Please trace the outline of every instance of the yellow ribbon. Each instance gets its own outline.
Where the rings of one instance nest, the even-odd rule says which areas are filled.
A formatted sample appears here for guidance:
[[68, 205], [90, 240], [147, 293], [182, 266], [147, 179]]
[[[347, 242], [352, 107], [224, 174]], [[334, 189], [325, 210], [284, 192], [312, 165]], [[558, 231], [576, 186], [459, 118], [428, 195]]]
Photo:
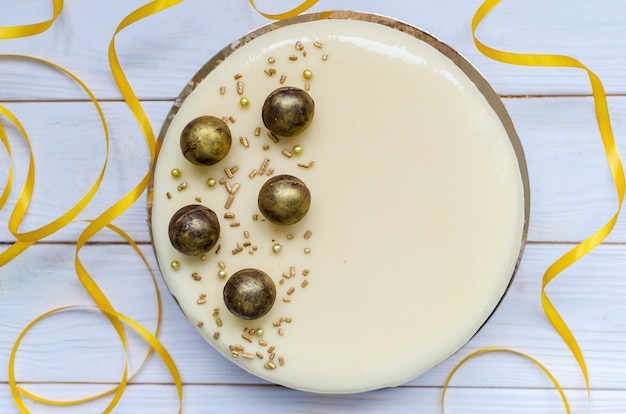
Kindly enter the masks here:
[[19, 26], [1, 27], [0, 30], [0, 40], [25, 37], [36, 35], [46, 31], [56, 20], [60, 14], [63, 7], [63, 0], [52, 0], [53, 8], [53, 18], [43, 22]]
[[313, 6], [319, 1], [317, 0], [304, 0], [301, 4], [297, 6], [292, 9], [282, 13], [276, 14], [271, 14], [265, 13], [260, 11], [255, 4], [254, 0], [249, 0], [250, 5], [253, 7], [256, 12], [265, 17], [272, 20], [282, 20], [294, 17], [306, 11]]
[[[612, 131], [606, 96], [602, 83], [598, 76], [578, 60], [568, 56], [545, 54], [536, 54], [514, 53], [497, 50], [486, 45], [477, 39], [475, 33], [480, 22], [499, 4], [501, 0], [487, 0], [479, 8], [475, 14], [471, 26], [474, 42], [478, 50], [486, 56], [500, 62], [526, 66], [575, 68], [584, 70], [588, 76], [591, 84], [597, 121], [604, 148], [616, 190], [618, 205], [616, 211], [609, 221], [598, 230], [559, 258], [547, 269], [542, 278], [541, 301], [545, 315], [566, 344], [574, 356], [583, 375], [588, 401], [590, 394], [590, 384], [588, 371], [583, 354], [573, 334], [547, 295], [546, 288], [559, 274], [589, 253], [603, 242], [613, 229], [622, 207], [625, 193], [625, 185], [624, 172], [620, 156]], [[553, 378], [538, 362], [527, 355], [511, 350], [505, 350], [524, 356], [539, 365], [550, 377], [562, 396], [567, 412], [570, 412], [568, 404], [560, 387]], [[445, 382], [444, 395], [452, 377], [459, 367], [474, 356], [484, 353], [480, 351], [467, 357], [458, 364]]]
[[[50, 311], [33, 320], [18, 337], [11, 354], [9, 365], [9, 384], [13, 398], [18, 408], [25, 413], [29, 412], [20, 395], [24, 395], [38, 402], [55, 405], [73, 405], [93, 400], [115, 392], [114, 397], [104, 412], [111, 412], [121, 398], [129, 379], [128, 372], [127, 349], [123, 322], [135, 330], [159, 353], [171, 374], [178, 392], [181, 412], [183, 395], [182, 382], [174, 362], [158, 339], [161, 320], [161, 300], [157, 289], [159, 312], [155, 336], [136, 322], [115, 310], [105, 295], [86, 270], [79, 258], [80, 249], [104, 227], [111, 228], [126, 239], [147, 264], [147, 262], [132, 239], [121, 230], [110, 223], [137, 201], [148, 185], [152, 168], [156, 155], [155, 137], [145, 112], [125, 76], [118, 61], [115, 50], [115, 36], [125, 28], [138, 21], [182, 2], [184, 0], [157, 0], [144, 5], [131, 13], [118, 25], [109, 46], [109, 57], [112, 74], [124, 98], [139, 124], [149, 149], [151, 162], [146, 174], [133, 189], [98, 217], [90, 222], [77, 240], [75, 259], [75, 265], [77, 276], [96, 304], [95, 308], [103, 312], [109, 319], [121, 341], [126, 355], [126, 361], [123, 376], [118, 386], [97, 395], [78, 400], [68, 401], [55, 401], [40, 397], [18, 386], [14, 374], [14, 363], [19, 345], [27, 332], [44, 318], [67, 309], [75, 309], [79, 307], [66, 307]], [[18, 233], [19, 225], [28, 207], [34, 186], [34, 157], [30, 151], [30, 166], [25, 185], [19, 197], [9, 223], [9, 228], [18, 241], [0, 255], [0, 266], [10, 261], [35, 242], [53, 233], [71, 222], [90, 201], [97, 191], [106, 166], [106, 162], [96, 182], [84, 197], [73, 207], [58, 219], [39, 229], [26, 233]], [[63, 1], [55, 1], [54, 19], [39, 25], [18, 26], [3, 29], [6, 37], [22, 37], [36, 34], [47, 29], [53, 22], [61, 11]], [[87, 93], [99, 112], [107, 140], [107, 160], [109, 142], [106, 122], [96, 99], [86, 86], [76, 77], [66, 70], [48, 62], [34, 58], [30, 58], [50, 65], [74, 79]], [[13, 172], [10, 146], [3, 127], [0, 124], [0, 138], [9, 155], [10, 163], [8, 180], [0, 200], [0, 208], [4, 205], [11, 188]], [[0, 107], [0, 111], [17, 126], [30, 148], [30, 142], [24, 129], [12, 113]], [[143, 359], [145, 363], [150, 353]]]

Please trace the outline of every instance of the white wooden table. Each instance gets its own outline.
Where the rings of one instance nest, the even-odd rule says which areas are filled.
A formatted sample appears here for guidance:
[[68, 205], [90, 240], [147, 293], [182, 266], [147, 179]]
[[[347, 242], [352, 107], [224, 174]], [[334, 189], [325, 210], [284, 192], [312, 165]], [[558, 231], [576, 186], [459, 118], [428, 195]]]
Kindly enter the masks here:
[[[572, 355], [546, 320], [540, 305], [540, 283], [544, 270], [563, 253], [604, 224], [616, 209], [616, 196], [596, 125], [589, 85], [581, 70], [512, 67], [485, 58], [473, 46], [469, 23], [481, 0], [413, 1], [321, 0], [314, 9], [352, 9], [380, 13], [400, 18], [439, 37], [474, 63], [504, 100], [520, 136], [529, 166], [532, 200], [528, 242], [520, 269], [503, 303], [479, 334], [452, 358], [404, 386], [354, 395], [333, 396], [302, 393], [265, 383], [220, 357], [197, 335], [158, 279], [164, 294], [164, 318], [161, 340], [173, 357], [184, 380], [184, 411], [188, 413], [214, 412], [303, 413], [439, 413], [442, 384], [454, 366], [467, 354], [486, 346], [511, 347], [540, 359], [564, 386], [575, 413], [586, 413], [587, 401], [583, 378]], [[29, 230], [43, 225], [73, 205], [95, 179], [103, 161], [104, 140], [94, 108], [76, 84], [46, 66], [12, 59], [0, 59], [0, 102], [20, 118], [32, 138], [37, 168], [35, 195], [22, 229]], [[111, 130], [110, 163], [100, 192], [79, 218], [92, 219], [131, 189], [147, 171], [149, 158], [143, 136], [114, 83], [108, 67], [107, 46], [118, 23], [144, 0], [66, 0], [62, 15], [49, 31], [31, 38], [0, 41], [0, 53], [26, 54], [59, 63], [85, 81], [101, 102]], [[580, 59], [601, 77], [607, 90], [617, 144], [626, 148], [626, 4], [621, 0], [580, 1], [505, 0], [478, 30], [480, 39], [493, 47], [520, 52], [563, 53]], [[206, 60], [230, 41], [267, 22], [243, 0], [190, 0], [128, 28], [117, 37], [118, 56], [157, 133], [178, 92]], [[626, 411], [626, 225], [622, 218], [605, 244], [564, 272], [547, 290], [578, 340], [589, 368], [591, 386], [590, 413], [614, 413]], [[105, 318], [96, 312], [69, 312], [46, 319], [32, 330], [20, 348], [16, 368], [17, 379], [31, 390], [53, 399], [72, 399], [105, 390], [120, 381], [124, 356], [116, 336]], [[20, 331], [40, 313], [66, 305], [93, 304], [74, 275], [75, 241], [86, 223], [76, 222], [39, 243], [0, 270], [0, 413], [17, 413], [7, 385], [9, 353]], [[468, 362], [454, 378], [446, 400], [447, 413], [564, 413], [557, 391], [537, 367], [512, 354], [489, 354]], [[110, 232], [102, 231], [81, 252], [81, 259], [117, 309], [152, 329], [156, 319], [156, 304], [148, 273], [131, 248]], [[153, 356], [129, 386], [115, 413], [175, 413], [178, 405], [175, 387], [162, 361]], [[46, 20], [53, 13], [49, 0], [0, 0], [0, 27]], [[8, 128], [16, 165], [15, 190], [0, 217], [0, 249], [14, 241], [5, 226], [26, 174], [28, 159], [25, 146], [14, 128]], [[150, 243], [144, 197], [115, 222], [137, 241], [155, 269], [156, 264]], [[106, 399], [78, 407], [51, 407], [29, 402], [33, 413], [98, 413], [109, 403]], [[141, 339], [129, 331], [132, 368], [137, 369], [147, 348]], [[271, 12], [285, 10], [295, 1], [265, 1], [258, 4]], [[0, 182], [6, 181], [8, 156], [0, 150]]]

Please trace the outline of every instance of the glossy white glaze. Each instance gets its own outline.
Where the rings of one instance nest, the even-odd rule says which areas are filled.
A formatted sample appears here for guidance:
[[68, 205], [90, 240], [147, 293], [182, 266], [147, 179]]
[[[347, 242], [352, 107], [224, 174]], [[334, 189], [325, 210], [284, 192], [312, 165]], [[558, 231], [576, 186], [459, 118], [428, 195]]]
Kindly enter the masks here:
[[[508, 284], [521, 247], [524, 218], [524, 199], [522, 181], [515, 153], [499, 119], [471, 81], [451, 61], [429, 45], [387, 27], [365, 22], [330, 20], [288, 26], [265, 35], [238, 49], [190, 94], [169, 126], [155, 172], [152, 223], [154, 243], [166, 283], [189, 319], [213, 347], [245, 369], [268, 380], [298, 389], [334, 393], [356, 392], [400, 384], [420, 374], [456, 351], [477, 331], [499, 301]], [[260, 167], [265, 157], [276, 174], [295, 174], [310, 187], [313, 203], [306, 218], [294, 226], [278, 227], [251, 217], [259, 213], [256, 202], [258, 190], [269, 176], [249, 178], [249, 172]], [[304, 87], [303, 69], [313, 70], [310, 93], [317, 104], [313, 123], [303, 134], [274, 143], [267, 137], [260, 116], [264, 98], [279, 85], [280, 75], [286, 75], [285, 85]], [[277, 303], [268, 315], [256, 321], [242, 321], [229, 314], [221, 300], [224, 280], [217, 277], [218, 261], [223, 261], [229, 274], [246, 267], [260, 268], [273, 277], [278, 289]], [[219, 254], [209, 253], [207, 260], [179, 255], [170, 245], [166, 229], [171, 215], [183, 205], [199, 202], [216, 211], [222, 225]], [[232, 117], [233, 148], [225, 160], [212, 167], [194, 167], [180, 154], [179, 133], [192, 118], [203, 114]], [[209, 189], [206, 184], [207, 177], [225, 178], [224, 168], [239, 167], [229, 185], [241, 184], [230, 209], [223, 208], [228, 192], [221, 184]], [[241, 74], [249, 107], [240, 107], [234, 74]], [[244, 328], [264, 328], [265, 347], [256, 335], [250, 344], [242, 335]], [[245, 351], [264, 358], [232, 357], [229, 345], [244, 345]], [[304, 153], [288, 158], [280, 151], [301, 144]], [[275, 369], [264, 368], [271, 345], [275, 346]], [[275, 241], [284, 245], [280, 255], [270, 251]], [[170, 174], [172, 167], [182, 170], [182, 176], [175, 180]], [[299, 39], [305, 47], [306, 57], [293, 46]], [[279, 283], [294, 265], [297, 275]], [[233, 254], [233, 249], [250, 241], [241, 253]], [[279, 327], [272, 326], [283, 317], [292, 318]], [[173, 259], [181, 263], [177, 271], [169, 267]], [[223, 219], [225, 210], [235, 214], [235, 219]], [[274, 67], [277, 73], [269, 77], [263, 70]], [[220, 328], [212, 313], [219, 307]], [[239, 142], [240, 135], [248, 139], [247, 149]], [[297, 166], [315, 161], [311, 169]], [[255, 127], [261, 127], [261, 136], [254, 136]], [[308, 239], [303, 238], [307, 229], [314, 234]], [[313, 41], [321, 41], [323, 50], [314, 46]], [[226, 86], [226, 93], [220, 96], [219, 87]], [[176, 189], [184, 181], [187, 189]], [[197, 271], [200, 282], [191, 277]]]

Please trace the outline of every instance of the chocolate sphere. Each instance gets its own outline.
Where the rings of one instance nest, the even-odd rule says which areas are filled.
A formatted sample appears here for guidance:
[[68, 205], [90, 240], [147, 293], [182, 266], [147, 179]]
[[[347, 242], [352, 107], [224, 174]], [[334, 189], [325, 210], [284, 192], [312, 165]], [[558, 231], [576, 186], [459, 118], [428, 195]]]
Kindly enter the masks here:
[[238, 271], [229, 278], [224, 287], [223, 292], [224, 301], [226, 306], [232, 314], [242, 319], [250, 320], [257, 319], [267, 314], [272, 308], [276, 298], [276, 288], [274, 282], [267, 274], [260, 270], [251, 268], [247, 268]]
[[180, 139], [180, 144], [181, 150], [186, 159], [194, 164], [208, 166], [213, 165], [225, 158], [231, 148], [232, 140], [231, 132], [227, 124], [220, 119], [213, 116], [201, 116], [189, 122], [182, 131]]
[[178, 251], [183, 254], [196, 256], [204, 254], [211, 250], [215, 245], [219, 237], [220, 231], [220, 226], [219, 221], [215, 213], [210, 209], [201, 205], [187, 205], [178, 210], [172, 217], [169, 224], [168, 233], [172, 246]]
[[307, 213], [310, 207], [311, 201], [311, 195], [309, 189], [302, 180], [290, 175], [278, 175], [267, 180], [259, 191], [258, 200], [258, 205], [259, 209], [265, 218], [274, 224], [283, 225], [290, 225], [299, 222]]
[[273, 91], [266, 99], [262, 108], [262, 116], [263, 122], [267, 129], [278, 135], [288, 137], [299, 134], [305, 130], [310, 124], [313, 118], [314, 114], [315, 105], [313, 100], [307, 92], [301, 89], [293, 87], [282, 87]]

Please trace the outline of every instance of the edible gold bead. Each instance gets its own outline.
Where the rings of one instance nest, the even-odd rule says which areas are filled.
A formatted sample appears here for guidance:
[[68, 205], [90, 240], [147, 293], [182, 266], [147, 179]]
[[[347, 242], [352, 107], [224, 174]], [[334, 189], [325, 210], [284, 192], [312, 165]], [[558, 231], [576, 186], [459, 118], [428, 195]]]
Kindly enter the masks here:
[[178, 270], [180, 267], [180, 263], [178, 261], [174, 260], [172, 262], [171, 260], [170, 267], [174, 270]]
[[273, 253], [277, 254], [281, 252], [282, 250], [282, 245], [279, 243], [274, 243], [272, 247], [272, 249]]
[[246, 97], [241, 97], [240, 100], [240, 106], [245, 107], [247, 107], [249, 104], [250, 103], [248, 98]]
[[215, 178], [211, 177], [207, 179], [207, 186], [209, 187], [213, 187], [215, 186], [217, 182]]
[[227, 274], [228, 273], [224, 270], [220, 270], [219, 272], [218, 270], [218, 277], [224, 279], [222, 278], [226, 278]]
[[264, 334], [264, 330], [262, 328], [258, 328], [257, 330], [256, 328], [256, 335], [259, 336], [263, 336]]
[[300, 155], [302, 153], [303, 149], [300, 145], [295, 145], [292, 149], [292, 153], [298, 155]]
[[171, 171], [171, 176], [175, 178], [179, 178], [181, 175], [181, 171], [179, 169], [175, 168], [174, 167]]
[[307, 69], [303, 71], [303, 77], [306, 79], [311, 79], [313, 76], [313, 72], [311, 70]]

